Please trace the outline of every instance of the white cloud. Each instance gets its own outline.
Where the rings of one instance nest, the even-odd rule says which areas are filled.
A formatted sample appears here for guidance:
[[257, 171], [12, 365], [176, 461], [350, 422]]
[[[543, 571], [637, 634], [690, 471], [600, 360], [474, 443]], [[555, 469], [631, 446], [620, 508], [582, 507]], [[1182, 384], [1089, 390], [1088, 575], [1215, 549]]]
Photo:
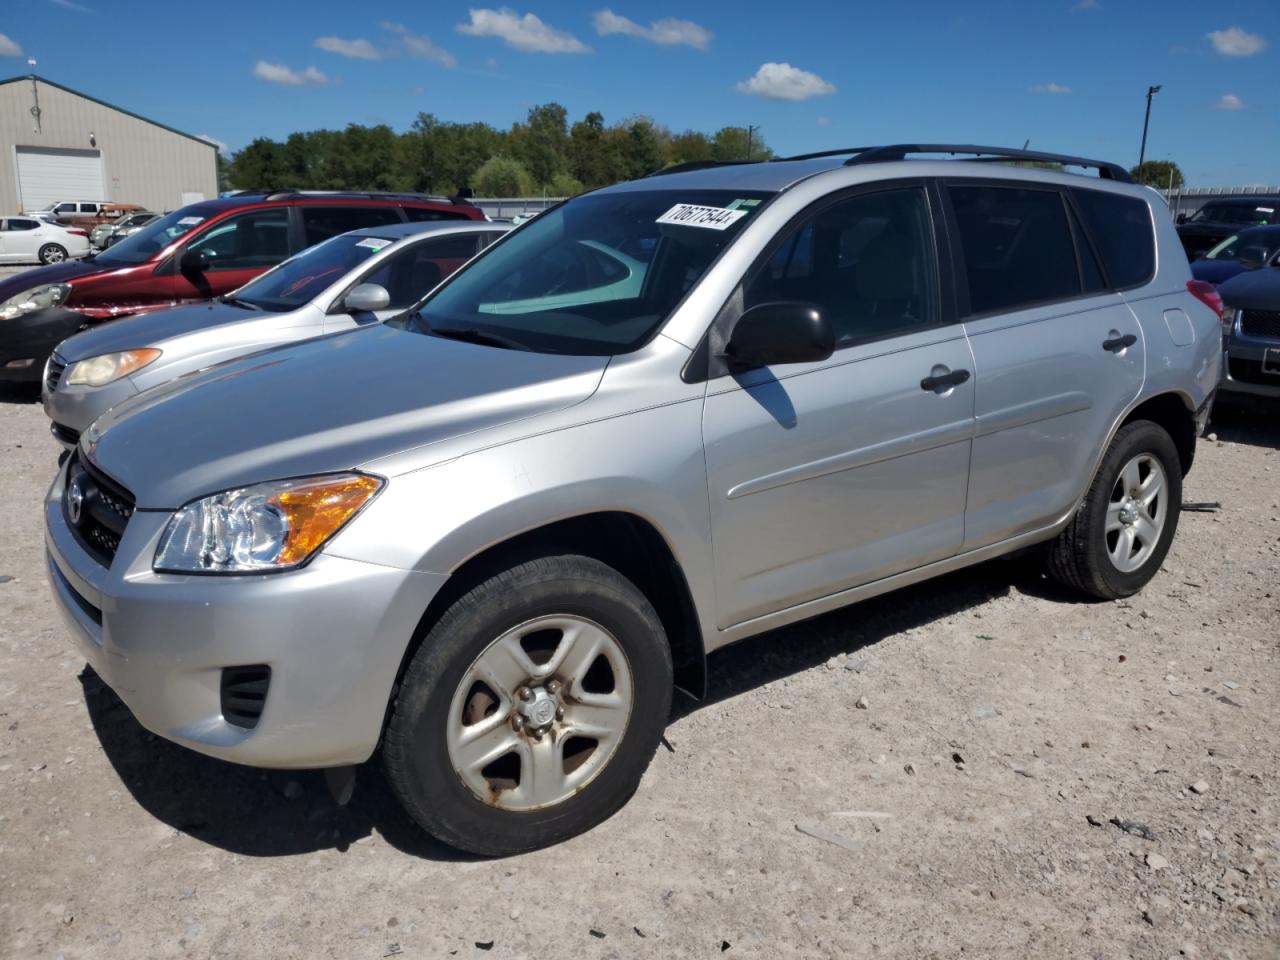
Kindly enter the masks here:
[[5, 34], [0, 33], [0, 56], [15, 57], [20, 57], [24, 54], [20, 45]]
[[402, 24], [383, 21], [379, 24], [381, 28], [400, 37], [400, 41], [406, 53], [410, 56], [435, 62], [443, 66], [452, 68], [458, 64], [456, 58], [448, 52], [437, 45], [426, 36], [415, 34]]
[[376, 48], [369, 40], [362, 38], [348, 40], [333, 36], [318, 37], [314, 42], [314, 46], [319, 49], [352, 59], [375, 60], [383, 59], [384, 54]]
[[94, 11], [90, 8], [81, 4], [77, 3], [72, 0], [49, 0], [49, 2], [57, 6], [77, 12], [86, 13], [93, 13]]
[[469, 10], [470, 22], [456, 25], [457, 31], [463, 34], [480, 37], [495, 37], [501, 39], [513, 48], [524, 52], [559, 53], [588, 53], [592, 50], [570, 33], [553, 28], [531, 12], [521, 16], [511, 9], [504, 7], [498, 10], [486, 8]]
[[640, 38], [659, 45], [686, 45], [706, 51], [714, 35], [712, 32], [691, 21], [674, 18], [666, 18], [651, 22], [647, 28], [606, 8], [595, 13], [592, 18], [598, 35], [620, 34]]
[[329, 83], [329, 78], [322, 72], [313, 66], [309, 66], [299, 73], [284, 65], [271, 63], [260, 59], [255, 65], [252, 71], [253, 76], [266, 82], [288, 86], [323, 85]]
[[1233, 26], [1226, 29], [1209, 32], [1206, 36], [1218, 54], [1229, 57], [1249, 57], [1262, 51], [1266, 45], [1265, 39], [1259, 35], [1250, 33], [1237, 26]]
[[198, 138], [216, 147], [219, 153], [225, 157], [229, 156], [231, 152], [227, 143], [207, 134], [199, 134]]
[[816, 121], [818, 126], [826, 127], [830, 126], [831, 122], [831, 118], [827, 116], [819, 116]]
[[1071, 8], [1076, 11], [1100, 9], [1102, 5], [1100, 0], [1080, 0]]
[[1221, 96], [1219, 100], [1215, 102], [1214, 109], [1229, 111], [1237, 111], [1245, 108], [1245, 103], [1237, 95], [1228, 93]]
[[1068, 94], [1072, 92], [1071, 88], [1067, 86], [1054, 83], [1047, 83], [1033, 85], [1030, 90], [1037, 93], [1062, 94]]
[[836, 93], [836, 87], [815, 74], [792, 66], [788, 63], [767, 62], [761, 65], [754, 76], [737, 84], [735, 88], [738, 92], [754, 95], [773, 100], [800, 101], [815, 97]]

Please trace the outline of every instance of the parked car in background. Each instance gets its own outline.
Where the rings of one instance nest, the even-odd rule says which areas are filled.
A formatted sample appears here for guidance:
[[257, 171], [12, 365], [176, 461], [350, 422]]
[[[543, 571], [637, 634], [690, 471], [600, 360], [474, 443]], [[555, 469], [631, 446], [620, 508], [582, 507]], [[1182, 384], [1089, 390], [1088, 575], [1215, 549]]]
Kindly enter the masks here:
[[1227, 238], [1191, 264], [1192, 275], [1199, 279], [1218, 285], [1244, 271], [1257, 269], [1269, 263], [1273, 265], [1280, 261], [1280, 225], [1247, 228]]
[[89, 260], [31, 271], [0, 281], [0, 380], [36, 383], [54, 346], [82, 328], [121, 317], [209, 299], [231, 292], [296, 252], [351, 229], [396, 223], [444, 220], [485, 220], [483, 212], [470, 204], [410, 194], [289, 193], [261, 194], [199, 202], [162, 217]]
[[161, 215], [148, 211], [139, 211], [122, 216], [116, 220], [97, 225], [90, 233], [91, 246], [98, 250], [104, 249], [127, 236], [131, 235]]
[[[149, 731], [215, 757], [262, 767], [327, 767], [340, 789], [375, 751], [404, 809], [436, 838], [478, 854], [507, 855], [555, 843], [609, 818], [634, 793], [666, 727], [675, 684], [701, 694], [710, 650], [855, 601], [1041, 543], [1053, 576], [1076, 591], [1107, 600], [1136, 594], [1159, 569], [1177, 530], [1182, 488], [1221, 371], [1221, 316], [1212, 286], [1192, 279], [1164, 202], [1116, 165], [1034, 152], [937, 145], [875, 148], [782, 161], [676, 169], [575, 197], [510, 233], [397, 318], [220, 364], [125, 400], [89, 426], [53, 481], [44, 508], [50, 586], [79, 651]], [[584, 251], [617, 250], [646, 264], [639, 288], [581, 269]], [[905, 159], [918, 151], [1098, 167], [1100, 178], [983, 162]]]
[[1204, 254], [1245, 227], [1267, 225], [1280, 223], [1280, 196], [1251, 196], [1211, 200], [1190, 216], [1178, 215], [1178, 234], [1188, 258], [1192, 260]]
[[47, 363], [43, 383], [43, 402], [54, 436], [70, 449], [84, 429], [109, 408], [139, 392], [182, 375], [272, 346], [299, 341], [384, 320], [411, 307], [473, 256], [511, 227], [467, 220], [394, 224], [354, 231], [310, 247], [220, 300], [136, 316], [77, 334], [58, 346]]
[[74, 200], [72, 201], [55, 201], [42, 208], [27, 211], [23, 211], [23, 215], [52, 222], [65, 222], [78, 217], [90, 217], [97, 216], [102, 208], [111, 205], [106, 201], [94, 201]]
[[[45, 221], [27, 217], [7, 217], [0, 220], [0, 263], [28, 263], [57, 264], [87, 256], [90, 252], [90, 243], [86, 231], [76, 228], [69, 228]], [[0, 320], [4, 316], [0, 310]]]
[[1224, 328], [1226, 335], [1224, 376], [1221, 389], [1230, 393], [1280, 398], [1280, 266], [1273, 265], [1241, 273], [1220, 285], [1218, 289], [1225, 305]]

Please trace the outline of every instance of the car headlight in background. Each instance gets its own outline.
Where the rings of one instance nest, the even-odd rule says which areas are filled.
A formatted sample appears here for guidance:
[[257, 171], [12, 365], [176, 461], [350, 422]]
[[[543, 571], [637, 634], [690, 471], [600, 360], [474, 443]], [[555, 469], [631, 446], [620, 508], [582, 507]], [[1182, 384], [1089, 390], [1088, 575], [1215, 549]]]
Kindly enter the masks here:
[[10, 319], [40, 310], [58, 306], [64, 301], [72, 288], [67, 284], [53, 284], [34, 288], [16, 295], [0, 305], [0, 320]]
[[284, 570], [302, 565], [351, 519], [383, 487], [383, 479], [365, 474], [346, 473], [272, 482], [221, 492], [187, 504], [174, 515], [160, 541], [152, 568], [159, 572], [184, 573], [252, 573]]
[[70, 385], [85, 385], [95, 387], [103, 386], [130, 374], [150, 364], [161, 356], [162, 351], [153, 347], [101, 355], [73, 363], [65, 376], [65, 382]]

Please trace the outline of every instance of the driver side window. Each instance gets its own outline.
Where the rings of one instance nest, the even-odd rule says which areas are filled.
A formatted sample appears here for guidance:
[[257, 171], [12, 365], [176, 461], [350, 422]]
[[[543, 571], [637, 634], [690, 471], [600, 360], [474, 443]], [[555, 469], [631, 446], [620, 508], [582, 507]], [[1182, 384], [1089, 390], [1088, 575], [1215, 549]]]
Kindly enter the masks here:
[[288, 255], [288, 216], [285, 207], [251, 212], [218, 224], [190, 244], [189, 251], [203, 254], [209, 262], [208, 272], [266, 268], [282, 262]]

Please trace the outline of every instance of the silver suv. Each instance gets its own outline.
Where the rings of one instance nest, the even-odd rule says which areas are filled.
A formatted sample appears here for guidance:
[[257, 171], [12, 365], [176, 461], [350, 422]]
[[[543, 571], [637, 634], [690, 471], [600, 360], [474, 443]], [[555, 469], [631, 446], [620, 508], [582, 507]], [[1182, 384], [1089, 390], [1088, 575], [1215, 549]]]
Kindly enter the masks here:
[[[82, 653], [150, 731], [209, 755], [263, 767], [326, 767], [338, 794], [375, 751], [407, 812], [431, 834], [463, 849], [498, 856], [554, 843], [603, 821], [634, 792], [667, 723], [673, 686], [701, 693], [707, 652], [739, 639], [1002, 554], [1041, 544], [1053, 576], [1094, 598], [1134, 594], [1157, 572], [1177, 528], [1182, 485], [1220, 373], [1221, 318], [1188, 289], [1189, 268], [1162, 200], [1107, 162], [991, 148], [910, 145], [735, 165], [696, 164], [573, 198], [506, 235], [400, 319], [238, 360], [140, 394], [95, 421], [58, 474], [45, 503], [50, 583]], [[1005, 163], [907, 158], [927, 151], [1096, 168], [1098, 178]]]

